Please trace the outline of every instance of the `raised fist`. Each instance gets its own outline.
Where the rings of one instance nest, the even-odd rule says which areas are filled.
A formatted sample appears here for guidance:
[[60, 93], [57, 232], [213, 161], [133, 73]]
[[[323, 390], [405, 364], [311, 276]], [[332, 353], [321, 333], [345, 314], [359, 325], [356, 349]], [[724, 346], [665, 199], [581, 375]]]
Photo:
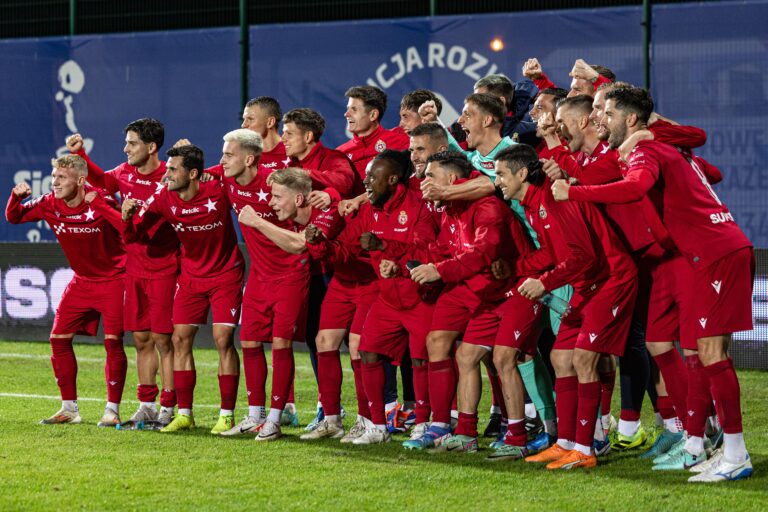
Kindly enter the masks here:
[[13, 194], [21, 199], [28, 198], [31, 194], [31, 188], [26, 182], [22, 182], [15, 185], [13, 189]]
[[533, 80], [540, 78], [543, 72], [540, 64], [537, 58], [529, 58], [524, 64], [522, 68], [522, 75], [530, 79]]
[[315, 244], [320, 242], [324, 238], [324, 234], [322, 230], [315, 225], [311, 223], [306, 226], [304, 233], [306, 242], [310, 244]]
[[135, 199], [128, 198], [123, 201], [121, 209], [123, 222], [129, 220], [135, 213], [138, 210], [139, 204]]
[[66, 142], [66, 146], [70, 153], [75, 154], [79, 152], [83, 149], [83, 144], [84, 144], [82, 136], [78, 133], [68, 136]]

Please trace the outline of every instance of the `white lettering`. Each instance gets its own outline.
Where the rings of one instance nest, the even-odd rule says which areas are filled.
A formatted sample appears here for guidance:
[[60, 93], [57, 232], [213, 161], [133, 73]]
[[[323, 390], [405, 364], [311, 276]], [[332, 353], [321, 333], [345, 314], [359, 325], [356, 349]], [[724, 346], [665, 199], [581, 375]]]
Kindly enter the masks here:
[[487, 58], [473, 51], [470, 56], [474, 59], [474, 63], [464, 69], [464, 73], [471, 78], [478, 80], [483, 77], [475, 71], [485, 66], [489, 62]]
[[448, 52], [447, 59], [446, 59], [448, 68], [449, 68], [455, 71], [461, 71], [464, 67], [466, 63], [467, 59], [467, 51], [465, 48], [458, 46], [453, 46]]
[[210, 231], [219, 227], [223, 226], [223, 221], [218, 221], [210, 224], [200, 225], [196, 225], [186, 226], [186, 230], [194, 232], [206, 231]]
[[710, 214], [710, 219], [712, 224], [716, 224], [724, 222], [734, 222], [734, 218], [730, 212], [723, 212], [717, 213]]
[[181, 214], [184, 215], [198, 213], [200, 212], [200, 209], [197, 207], [193, 207], [195, 208], [187, 209], [183, 209], [181, 210]]
[[439, 67], [444, 68], [445, 66], [444, 62], [445, 50], [445, 46], [440, 43], [430, 43], [428, 47], [428, 65], [430, 68], [435, 67]]
[[424, 65], [415, 47], [409, 47], [406, 51], [406, 73], [410, 73], [415, 69], [413, 68], [423, 69]]
[[391, 59], [392, 62], [397, 65], [397, 69], [398, 69], [397, 73], [393, 76], [392, 80], [397, 81], [405, 75], [405, 68], [402, 56], [399, 52], [398, 54], [393, 55]]
[[384, 78], [383, 74], [387, 67], [387, 63], [382, 63], [377, 69], [376, 73], [376, 77], [379, 81], [381, 85], [384, 89], [391, 87], [394, 83], [394, 79], [388, 79]]
[[74, 271], [69, 268], [60, 268], [51, 275], [50, 284], [50, 295], [51, 309], [55, 312], [59, 305], [61, 297], [67, 286], [74, 276]]
[[25, 268], [18, 267], [9, 269], [5, 276], [6, 302], [6, 308], [9, 315], [16, 318], [25, 319], [38, 319], [44, 317], [48, 310], [48, 299], [44, 287], [47, 283], [45, 274], [39, 268]]

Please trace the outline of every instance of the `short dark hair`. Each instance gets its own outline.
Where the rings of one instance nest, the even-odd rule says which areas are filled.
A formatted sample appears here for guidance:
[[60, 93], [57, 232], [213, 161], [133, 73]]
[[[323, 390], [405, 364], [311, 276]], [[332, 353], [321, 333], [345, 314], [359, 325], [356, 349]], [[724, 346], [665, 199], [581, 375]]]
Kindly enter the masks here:
[[545, 181], [546, 175], [543, 170], [538, 154], [534, 148], [526, 144], [517, 144], [501, 151], [495, 157], [496, 162], [505, 162], [514, 173], [525, 167], [529, 170], [525, 181], [533, 185], [538, 186], [542, 185]]
[[610, 69], [604, 66], [598, 65], [590, 65], [597, 73], [612, 82], [616, 82], [616, 76], [614, 72]]
[[448, 170], [456, 174], [461, 178], [468, 178], [474, 168], [464, 154], [453, 151], [442, 151], [432, 155], [427, 159], [427, 163], [435, 162], [446, 168]]
[[410, 132], [410, 137], [421, 136], [427, 136], [432, 141], [438, 143], [448, 144], [448, 139], [444, 128], [436, 122], [431, 122], [429, 123], [424, 123], [417, 126]]
[[348, 98], [353, 98], [360, 99], [365, 106], [367, 112], [370, 112], [370, 110], [375, 109], [379, 112], [378, 121], [380, 122], [384, 115], [387, 105], [387, 96], [382, 90], [377, 87], [371, 86], [355, 86], [348, 89], [344, 95]]
[[495, 123], [502, 124], [506, 115], [506, 108], [497, 96], [489, 93], [476, 93], [470, 95], [465, 98], [465, 103], [472, 103], [478, 107], [484, 114], [492, 116]]
[[124, 129], [124, 133], [131, 131], [136, 133], [141, 141], [147, 144], [153, 142], [157, 145], [158, 149], [164, 144], [164, 125], [159, 121], [152, 118], [142, 118], [129, 123]]
[[645, 89], [634, 87], [629, 88], [623, 87], [618, 87], [606, 93], [606, 100], [614, 100], [617, 109], [631, 113], [635, 113], [642, 123], [647, 123], [654, 108], [654, 104], [650, 93]]
[[487, 93], [490, 93], [499, 98], [504, 97], [507, 111], [514, 111], [514, 85], [509, 78], [502, 74], [491, 74], [479, 79], [474, 86], [475, 89], [481, 88], [485, 88]]
[[315, 110], [308, 108], [298, 108], [287, 112], [283, 118], [283, 123], [294, 123], [298, 128], [304, 132], [308, 131], [312, 132], [313, 136], [314, 142], [319, 142], [324, 132], [326, 126], [324, 118]]
[[279, 123], [282, 116], [282, 111], [279, 102], [274, 98], [267, 96], [260, 96], [249, 100], [246, 104], [246, 108], [256, 106], [264, 110], [268, 116], [276, 118], [275, 119], [277, 125]]
[[410, 159], [410, 155], [409, 151], [401, 151], [386, 149], [377, 155], [374, 159], [374, 161], [386, 160], [393, 164], [397, 175], [400, 182], [404, 182], [412, 175], [414, 171], [412, 163]]
[[173, 147], [166, 151], [166, 155], [169, 157], [181, 157], [183, 166], [188, 172], [196, 168], [201, 176], [204, 169], [204, 155], [202, 149], [194, 145], [191, 144], [177, 147]]
[[588, 115], [592, 112], [592, 107], [593, 99], [590, 95], [583, 94], [560, 100], [557, 104], [557, 108], [567, 107], [568, 108], [574, 109], [580, 113]]
[[427, 101], [434, 101], [437, 110], [437, 114], [440, 115], [442, 111], [442, 102], [434, 92], [426, 89], [418, 89], [405, 94], [403, 97], [400, 104], [400, 110], [404, 109], [417, 112], [420, 106]]
[[568, 91], [562, 88], [552, 87], [554, 88], [546, 88], [540, 91], [538, 95], [551, 95], [555, 97], [555, 102], [559, 101], [567, 97]]

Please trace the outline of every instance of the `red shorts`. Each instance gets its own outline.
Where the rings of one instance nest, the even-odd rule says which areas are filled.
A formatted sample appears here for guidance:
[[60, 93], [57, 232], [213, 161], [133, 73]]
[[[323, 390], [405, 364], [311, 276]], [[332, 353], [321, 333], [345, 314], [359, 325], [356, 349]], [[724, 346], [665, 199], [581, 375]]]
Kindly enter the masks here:
[[624, 351], [633, 314], [637, 290], [636, 274], [632, 273], [629, 277], [611, 278], [594, 290], [575, 290], [571, 303], [573, 312], [563, 318], [553, 349], [570, 350], [577, 348], [594, 352], [622, 356]]
[[543, 329], [542, 314], [543, 306], [537, 302], [530, 301], [515, 291], [511, 291], [508, 299], [495, 307], [483, 308], [471, 319], [464, 334], [463, 342], [485, 346], [501, 346], [515, 348], [527, 354], [532, 355], [536, 353], [538, 340]]
[[304, 341], [305, 333], [309, 284], [308, 275], [305, 279], [283, 280], [275, 282], [267, 282], [259, 280], [251, 275], [248, 280], [243, 297], [243, 309], [240, 339], [245, 341], [270, 342], [275, 338], [281, 338], [294, 341]]
[[430, 330], [430, 324], [435, 306], [421, 302], [412, 309], [408, 310], [401, 310], [393, 308], [380, 300], [375, 300], [371, 306], [362, 335], [359, 350], [365, 352], [380, 354], [390, 358], [395, 365], [400, 362], [408, 346], [410, 350], [411, 358], [427, 360], [426, 337]]
[[223, 324], [235, 326], [239, 323], [242, 298], [243, 273], [242, 268], [237, 268], [212, 278], [196, 278], [183, 275], [179, 275], [173, 307], [173, 324], [203, 325], [207, 323], [208, 313], [210, 307], [214, 324]]
[[693, 329], [695, 339], [706, 337], [723, 335], [752, 329], [752, 296], [755, 268], [754, 250], [750, 247], [745, 247], [722, 257], [704, 268], [696, 270], [693, 274], [691, 302], [692, 315], [694, 320]]
[[378, 296], [379, 288], [379, 283], [378, 279], [369, 282], [357, 283], [344, 280], [339, 280], [334, 277], [330, 282], [321, 307], [319, 330], [334, 329], [344, 329], [355, 334], [362, 334], [363, 326], [371, 306]]
[[52, 330], [52, 334], [65, 334], [72, 333], [93, 336], [97, 334], [100, 316], [103, 320], [105, 334], [123, 336], [123, 300], [125, 291], [125, 280], [123, 275], [104, 281], [96, 281], [74, 276], [65, 289], [62, 295], [56, 312]]
[[149, 331], [160, 334], [170, 334], [174, 331], [172, 319], [174, 296], [177, 280], [176, 276], [161, 276], [157, 278], [142, 278], [126, 275], [125, 282], [125, 293], [124, 320], [125, 330], [134, 332]]
[[693, 269], [680, 254], [675, 254], [662, 260], [651, 269], [651, 286], [646, 327], [646, 341], [651, 342], [660, 342], [679, 341], [682, 348], [696, 349], [696, 339], [692, 324], [693, 318], [690, 306], [692, 301], [686, 297], [691, 295], [693, 278]]
[[454, 286], [446, 287], [440, 294], [434, 307], [430, 331], [451, 331], [464, 333], [472, 319], [481, 311], [492, 310], [495, 305], [483, 303], [465, 284], [459, 284]]

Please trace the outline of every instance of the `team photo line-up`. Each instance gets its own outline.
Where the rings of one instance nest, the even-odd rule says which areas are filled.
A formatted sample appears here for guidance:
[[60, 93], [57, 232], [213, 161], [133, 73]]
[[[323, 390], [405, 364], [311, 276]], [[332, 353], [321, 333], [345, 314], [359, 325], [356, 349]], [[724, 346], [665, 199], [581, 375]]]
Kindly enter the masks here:
[[[33, 198], [28, 183], [16, 184], [7, 203], [6, 218], [11, 223], [47, 221], [75, 272], [58, 305], [50, 337], [53, 371], [62, 399], [62, 408], [42, 424], [80, 423], [76, 382], [78, 367], [72, 344], [75, 334], [95, 336], [101, 318], [105, 335], [107, 405], [98, 426], [172, 433], [196, 428], [192, 411], [196, 376], [193, 346], [197, 331], [211, 314], [222, 410], [210, 433], [224, 437], [248, 435], [263, 443], [281, 438], [283, 425], [299, 426], [293, 396], [295, 342], [308, 342], [318, 393], [316, 416], [300, 437], [306, 441], [331, 438], [361, 446], [386, 442], [402, 432], [404, 449], [476, 453], [479, 437], [491, 437], [488, 461], [522, 460], [554, 470], [595, 467], [610, 450], [634, 450], [656, 470], [689, 470], [692, 483], [737, 480], [752, 475], [752, 464], [744, 443], [739, 383], [727, 350], [733, 332], [752, 329], [753, 247], [712, 187], [723, 178], [718, 168], [692, 152], [706, 142], [705, 131], [662, 117], [647, 90], [617, 81], [610, 69], [576, 60], [569, 91], [554, 85], [534, 57], [525, 62], [518, 83], [496, 73], [477, 81], [457, 121], [448, 127], [440, 119], [441, 101], [434, 92], [420, 88], [401, 98], [399, 127], [386, 129], [379, 123], [387, 107], [386, 93], [370, 85], [347, 89], [346, 123], [352, 138], [334, 150], [321, 144], [326, 120], [310, 107], [282, 112], [277, 99], [261, 96], [245, 104], [242, 127], [226, 133], [218, 165], [206, 167], [202, 149], [181, 138], [161, 157], [165, 128], [156, 118], [140, 118], [124, 127], [127, 161], [106, 172], [88, 158], [79, 133], [66, 139], [69, 154], [53, 159], [52, 192]], [[120, 404], [128, 368], [122, 334], [131, 330], [136, 351], [139, 407], [127, 422], [120, 419]], [[357, 401], [357, 417], [349, 431], [343, 427], [341, 345], [348, 344]], [[478, 407], [485, 378], [494, 398], [487, 428], [478, 431]], [[242, 359], [249, 413], [239, 423], [234, 419]], [[641, 408], [646, 392], [656, 412], [656, 426], [641, 426]], [[618, 423], [610, 409], [618, 361], [621, 406]], [[235, 212], [250, 259], [248, 279], [231, 212]], [[271, 388], [268, 396], [265, 343], [271, 344]], [[398, 400], [397, 371], [402, 378], [402, 398]], [[233, 335], [239, 324], [240, 352]]]

